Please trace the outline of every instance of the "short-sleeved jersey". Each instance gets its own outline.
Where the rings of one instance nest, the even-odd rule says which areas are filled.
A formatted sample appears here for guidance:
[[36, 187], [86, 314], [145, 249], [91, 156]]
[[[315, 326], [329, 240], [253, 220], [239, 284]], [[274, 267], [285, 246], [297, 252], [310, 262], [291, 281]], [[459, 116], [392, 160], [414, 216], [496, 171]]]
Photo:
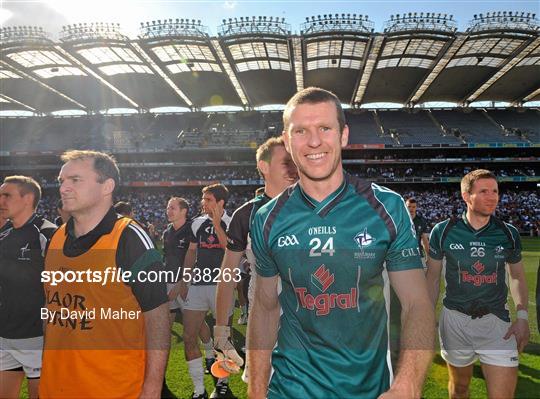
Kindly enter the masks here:
[[251, 233], [257, 273], [263, 277], [280, 276], [282, 289], [279, 299], [282, 311], [276, 349], [272, 353], [273, 373], [269, 387], [268, 397], [303, 397], [315, 398], [344, 397], [376, 397], [389, 388], [391, 380], [391, 365], [387, 356], [388, 339], [387, 326], [387, 301], [383, 293], [384, 284], [383, 269], [394, 272], [422, 267], [417, 242], [411, 220], [402, 198], [393, 191], [346, 174], [343, 184], [322, 202], [318, 202], [308, 196], [298, 184], [292, 186], [260, 209], [256, 214]]
[[413, 219], [413, 222], [416, 234], [418, 241], [419, 248], [422, 255], [424, 255], [424, 250], [422, 244], [422, 236], [423, 234], [427, 234], [429, 233], [429, 229], [427, 221], [425, 218], [417, 213]]
[[265, 194], [262, 194], [247, 202], [238, 208], [233, 214], [227, 232], [228, 243], [227, 244], [227, 249], [236, 252], [246, 251], [246, 256], [250, 264], [254, 265], [254, 260], [251, 245], [250, 229], [255, 215], [259, 208], [272, 199]]
[[41, 273], [44, 268], [44, 257], [47, 244], [56, 229], [55, 224], [35, 214], [23, 225], [16, 229], [9, 221], [0, 231], [0, 337], [12, 339], [21, 339], [43, 336], [43, 322], [40, 316], [40, 311], [45, 301]]
[[521, 261], [521, 243], [519, 234], [516, 228], [492, 216], [488, 224], [478, 230], [473, 229], [463, 213], [462, 218], [448, 219], [439, 223], [433, 228], [430, 237], [430, 257], [437, 260], [446, 259], [446, 269], [445, 273], [446, 291], [443, 301], [445, 307], [465, 313], [470, 313], [471, 308], [486, 307], [489, 311], [505, 321], [510, 321], [507, 306], [508, 289], [505, 279], [506, 275], [505, 268], [506, 263], [513, 264]]
[[[207, 214], [194, 218], [192, 222], [191, 229], [190, 242], [197, 243], [197, 255], [194, 269], [198, 269], [195, 273], [204, 278], [193, 278], [191, 284], [194, 285], [213, 285], [217, 284], [217, 277], [220, 270], [224, 254], [224, 250], [220, 243], [211, 218]], [[225, 232], [232, 218], [224, 212], [221, 221], [221, 226]]]
[[175, 273], [183, 266], [186, 254], [189, 247], [191, 233], [191, 221], [186, 221], [180, 228], [175, 229], [172, 223], [168, 225], [162, 235], [163, 249], [164, 254], [163, 258], [165, 267], [165, 270], [174, 272]]

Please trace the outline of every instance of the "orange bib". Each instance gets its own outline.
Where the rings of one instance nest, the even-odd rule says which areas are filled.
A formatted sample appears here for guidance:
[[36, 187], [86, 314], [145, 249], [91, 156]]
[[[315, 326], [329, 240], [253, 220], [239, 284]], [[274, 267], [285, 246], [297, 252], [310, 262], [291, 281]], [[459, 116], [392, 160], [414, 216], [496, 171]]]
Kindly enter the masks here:
[[[144, 318], [138, 303], [129, 286], [117, 278], [113, 278], [114, 270], [123, 265], [116, 265], [116, 252], [121, 234], [132, 220], [122, 217], [116, 222], [112, 231], [100, 237], [90, 250], [79, 256], [70, 258], [63, 255], [63, 248], [66, 237], [65, 224], [57, 230], [51, 240], [45, 261], [45, 271], [61, 271], [67, 280], [54, 285], [50, 282], [44, 282], [48, 320], [46, 328], [42, 370], [39, 393], [40, 398], [75, 397], [117, 398], [137, 397], [141, 391], [145, 373], [145, 347]], [[79, 277], [83, 281], [71, 281]]]

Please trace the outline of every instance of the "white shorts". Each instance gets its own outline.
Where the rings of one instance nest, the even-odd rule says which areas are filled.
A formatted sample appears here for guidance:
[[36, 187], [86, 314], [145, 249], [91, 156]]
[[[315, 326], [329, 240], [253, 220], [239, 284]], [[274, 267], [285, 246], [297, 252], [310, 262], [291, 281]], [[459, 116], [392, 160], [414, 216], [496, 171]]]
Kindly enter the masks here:
[[0, 371], [7, 371], [22, 368], [28, 378], [39, 378], [41, 373], [43, 345], [43, 336], [23, 339], [9, 339], [0, 337]]
[[186, 300], [185, 300], [183, 308], [186, 310], [201, 311], [206, 311], [210, 310], [214, 316], [215, 315], [216, 305], [216, 295], [217, 285], [191, 285], [189, 288]]
[[465, 367], [472, 364], [478, 359], [484, 364], [505, 367], [518, 367], [518, 360], [517, 341], [513, 335], [507, 340], [503, 339], [511, 324], [490, 313], [480, 318], [473, 319], [469, 316], [460, 312], [442, 307], [439, 323], [439, 336], [441, 348], [441, 355], [446, 362], [455, 367]]
[[[217, 285], [190, 285], [187, 297], [183, 305], [183, 310], [206, 311], [210, 310], [215, 318], [216, 316], [216, 297]], [[229, 316], [233, 315], [234, 309], [234, 296], [232, 299]]]
[[[184, 305], [184, 302], [180, 296], [179, 295], [174, 299], [169, 301], [169, 307], [170, 311], [173, 311], [178, 309], [182, 310]], [[167, 283], [167, 294], [169, 294], [172, 289], [177, 285], [173, 283]]]

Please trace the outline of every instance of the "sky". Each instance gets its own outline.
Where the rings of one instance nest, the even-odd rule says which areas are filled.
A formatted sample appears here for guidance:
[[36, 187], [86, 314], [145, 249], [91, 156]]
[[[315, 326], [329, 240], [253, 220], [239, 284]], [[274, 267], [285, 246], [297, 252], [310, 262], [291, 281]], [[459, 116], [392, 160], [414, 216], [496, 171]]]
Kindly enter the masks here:
[[293, 33], [298, 33], [306, 17], [314, 15], [352, 13], [368, 15], [370, 20], [375, 23], [375, 31], [382, 32], [384, 23], [393, 14], [413, 12], [431, 12], [451, 14], [457, 22], [459, 31], [464, 31], [474, 14], [496, 11], [512, 11], [536, 13], [540, 18], [540, 4], [539, 0], [489, 1], [460, 0], [444, 1], [440, 0], [424, 1], [357, 0], [353, 1], [311, 0], [295, 0], [291, 1], [279, 0], [219, 0], [186, 1], [176, 0], [49, 0], [43, 1], [21, 0], [0, 0], [0, 22], [2, 26], [22, 25], [41, 26], [50, 34], [52, 39], [56, 39], [63, 25], [81, 22], [111, 22], [120, 23], [123, 32], [132, 38], [136, 37], [141, 22], [170, 18], [185, 18], [201, 20], [203, 25], [208, 26], [210, 35], [217, 35], [217, 28], [225, 18], [245, 16], [267, 16], [282, 17], [290, 24]]

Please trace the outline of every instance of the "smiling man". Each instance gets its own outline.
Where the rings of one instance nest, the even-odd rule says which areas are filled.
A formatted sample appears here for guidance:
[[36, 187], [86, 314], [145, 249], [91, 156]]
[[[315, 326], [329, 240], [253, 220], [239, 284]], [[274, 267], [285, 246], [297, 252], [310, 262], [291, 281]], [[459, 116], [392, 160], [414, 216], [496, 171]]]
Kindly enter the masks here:
[[[460, 218], [451, 218], [439, 223], [434, 227], [430, 236], [427, 278], [432, 300], [435, 306], [439, 296], [439, 283], [443, 259], [446, 260], [445, 278], [446, 290], [439, 322], [439, 331], [442, 357], [446, 360], [449, 372], [449, 393], [451, 398], [464, 398], [469, 396], [469, 386], [473, 371], [473, 365], [479, 358], [486, 383], [489, 397], [513, 398], [517, 381], [518, 355], [527, 344], [529, 337], [528, 312], [528, 292], [523, 265], [521, 261], [521, 243], [519, 233], [515, 227], [493, 216], [500, 198], [496, 176], [488, 170], [478, 169], [466, 174], [461, 182], [462, 197], [468, 208]], [[510, 292], [516, 305], [517, 319], [511, 324], [507, 304], [508, 287], [506, 283], [506, 271], [509, 277]]]
[[[412, 223], [402, 198], [392, 191], [343, 173], [341, 151], [347, 144], [349, 132], [339, 100], [334, 94], [320, 88], [306, 88], [291, 98], [284, 111], [284, 143], [298, 169], [299, 181], [258, 210], [252, 226], [252, 244], [258, 275], [253, 306], [248, 323], [249, 396], [253, 398], [302, 397], [317, 398], [340, 397], [420, 397], [422, 385], [431, 360], [434, 336], [434, 313], [430, 303]], [[387, 307], [386, 285], [388, 277], [403, 306], [402, 350], [397, 375], [394, 380], [388, 354]]]

